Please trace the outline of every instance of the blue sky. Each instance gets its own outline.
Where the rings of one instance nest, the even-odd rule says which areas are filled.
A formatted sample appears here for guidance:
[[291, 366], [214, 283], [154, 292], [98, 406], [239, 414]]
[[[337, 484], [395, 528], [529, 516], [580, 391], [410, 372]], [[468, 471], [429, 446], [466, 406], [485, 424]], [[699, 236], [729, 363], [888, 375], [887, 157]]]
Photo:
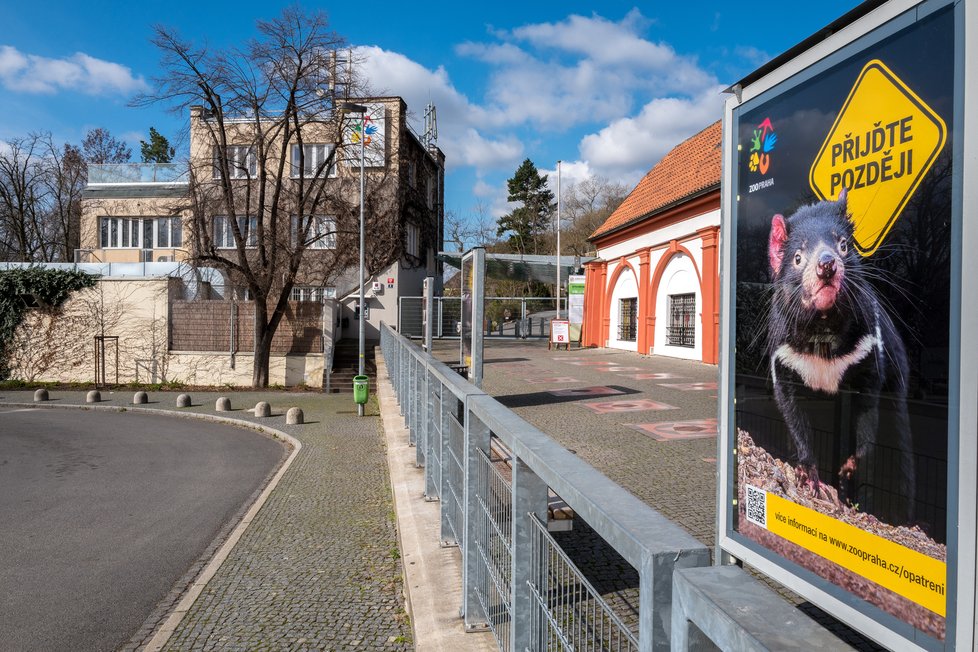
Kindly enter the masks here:
[[[388, 3], [340, 3], [325, 7], [332, 28], [365, 56], [365, 65], [374, 90], [405, 97], [420, 131], [422, 110], [429, 99], [438, 106], [439, 146], [447, 153], [446, 207], [465, 217], [479, 206], [496, 216], [505, 210], [505, 181], [525, 157], [550, 173], [561, 158], [563, 186], [591, 174], [632, 185], [673, 146], [720, 117], [722, 102], [719, 91], [857, 5], [856, 0], [827, 0], [805, 4], [803, 12], [797, 3], [661, 2], [640, 4], [612, 2]], [[7, 3], [0, 15], [0, 141], [37, 131], [50, 131], [56, 140], [78, 143], [89, 128], [104, 127], [129, 141], [138, 160], [138, 143], [152, 125], [165, 135], [176, 134], [187, 117], [170, 115], [163, 107], [129, 108], [126, 102], [158, 74], [158, 53], [148, 41], [154, 23], [175, 27], [186, 38], [215, 47], [233, 46], [254, 35], [255, 19], [276, 17], [285, 3], [150, 1], [117, 3], [79, 2]]]

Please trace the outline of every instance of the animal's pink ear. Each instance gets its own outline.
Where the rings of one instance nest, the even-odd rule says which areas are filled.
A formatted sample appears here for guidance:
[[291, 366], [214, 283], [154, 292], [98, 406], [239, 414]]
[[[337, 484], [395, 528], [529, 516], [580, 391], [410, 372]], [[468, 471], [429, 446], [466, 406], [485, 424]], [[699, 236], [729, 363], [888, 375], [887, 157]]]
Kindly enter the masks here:
[[771, 230], [769, 238], [769, 261], [774, 277], [779, 274], [784, 256], [784, 247], [788, 237], [786, 222], [782, 215], [776, 214], [772, 220]]

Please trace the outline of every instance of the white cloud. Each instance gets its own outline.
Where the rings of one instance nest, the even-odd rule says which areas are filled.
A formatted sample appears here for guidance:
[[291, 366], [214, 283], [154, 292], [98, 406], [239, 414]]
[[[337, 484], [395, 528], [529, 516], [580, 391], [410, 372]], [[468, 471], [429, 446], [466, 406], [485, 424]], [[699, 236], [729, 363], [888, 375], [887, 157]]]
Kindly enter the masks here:
[[143, 77], [134, 75], [131, 69], [120, 64], [96, 58], [81, 52], [76, 53], [68, 57], [57, 59], [23, 53], [11, 46], [0, 46], [0, 84], [11, 91], [28, 93], [51, 94], [65, 90], [81, 92], [89, 95], [112, 94], [128, 95], [149, 89]]
[[473, 166], [481, 170], [507, 168], [522, 156], [523, 146], [515, 136], [505, 135], [497, 138], [487, 137], [476, 127], [486, 123], [485, 110], [472, 103], [454, 87], [444, 67], [431, 70], [399, 53], [374, 46], [357, 47], [365, 72], [374, 92], [395, 94], [404, 97], [409, 106], [417, 115], [430, 100], [437, 107], [439, 145], [446, 154], [448, 166], [463, 165]]
[[[562, 193], [572, 186], [595, 175], [594, 174], [588, 161], [562, 161], [560, 168], [560, 180]], [[548, 186], [550, 190], [556, 194], [557, 190], [557, 170], [556, 165], [551, 169], [538, 169], [539, 173], [548, 175]]]
[[717, 86], [692, 98], [667, 97], [655, 99], [646, 104], [637, 116], [616, 120], [596, 133], [585, 136], [580, 142], [580, 154], [596, 173], [612, 178], [635, 178], [646, 172], [679, 142], [701, 130], [721, 117], [723, 99], [720, 95], [721, 87]]
[[485, 110], [488, 123], [494, 126], [511, 126], [529, 123], [541, 130], [562, 131], [578, 125], [616, 119], [632, 110], [636, 98], [659, 94], [695, 94], [717, 83], [714, 76], [699, 67], [694, 57], [679, 55], [669, 44], [650, 41], [642, 35], [651, 22], [634, 9], [617, 23], [595, 14], [589, 17], [572, 15], [559, 22], [530, 24], [508, 31], [491, 32], [501, 43], [464, 43], [456, 48], [457, 54], [478, 60], [492, 66]]

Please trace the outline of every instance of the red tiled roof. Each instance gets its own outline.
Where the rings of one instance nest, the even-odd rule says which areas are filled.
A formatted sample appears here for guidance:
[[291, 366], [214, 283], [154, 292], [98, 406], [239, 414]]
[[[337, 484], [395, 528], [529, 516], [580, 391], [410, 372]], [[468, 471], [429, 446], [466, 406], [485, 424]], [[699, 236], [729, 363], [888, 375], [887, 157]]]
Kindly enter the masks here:
[[590, 236], [592, 240], [619, 227], [644, 217], [655, 211], [712, 186], [720, 184], [721, 162], [721, 122], [718, 121], [675, 147], [651, 169], [609, 218]]

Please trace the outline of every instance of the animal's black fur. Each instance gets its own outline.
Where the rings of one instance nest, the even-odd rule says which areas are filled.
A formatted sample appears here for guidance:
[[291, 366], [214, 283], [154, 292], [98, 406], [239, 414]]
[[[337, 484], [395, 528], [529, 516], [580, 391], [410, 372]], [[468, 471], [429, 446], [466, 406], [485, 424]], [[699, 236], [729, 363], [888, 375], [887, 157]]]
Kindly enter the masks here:
[[[838, 469], [839, 496], [892, 523], [913, 519], [915, 468], [907, 407], [908, 365], [903, 342], [866, 275], [872, 273], [852, 246], [852, 228], [844, 195], [836, 202], [824, 201], [805, 206], [786, 219], [774, 216], [769, 241], [769, 261], [774, 285], [768, 328], [769, 361], [775, 399], [787, 425], [796, 449], [799, 475], [820, 495], [823, 491], [817, 470], [813, 421], [816, 410], [833, 409], [836, 415], [831, 449], [839, 452], [828, 468]], [[855, 489], [861, 485], [872, 485], [865, 491]]]

